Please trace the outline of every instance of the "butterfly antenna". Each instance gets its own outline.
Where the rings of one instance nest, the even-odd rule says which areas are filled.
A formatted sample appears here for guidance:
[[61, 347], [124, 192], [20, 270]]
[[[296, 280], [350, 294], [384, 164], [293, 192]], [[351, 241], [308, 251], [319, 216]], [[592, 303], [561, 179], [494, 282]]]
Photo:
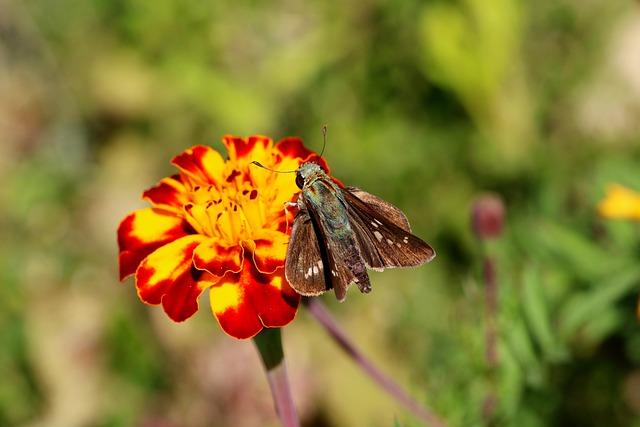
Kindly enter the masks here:
[[259, 167], [275, 173], [292, 173], [296, 172], [295, 170], [283, 171], [272, 169], [263, 165], [257, 161], [252, 161], [251, 163]]
[[323, 135], [323, 146], [319, 157], [322, 157], [323, 154], [326, 146], [327, 138], [327, 125], [324, 125], [322, 129]]
[[[293, 173], [297, 170], [281, 171], [275, 170], [265, 166], [260, 163], [261, 162], [256, 161], [252, 161], [251, 164], [253, 164], [259, 167], [272, 172], [277, 173]], [[327, 138], [327, 125], [324, 125], [322, 129], [323, 135], [323, 146], [320, 154], [319, 156], [321, 159], [326, 146]]]

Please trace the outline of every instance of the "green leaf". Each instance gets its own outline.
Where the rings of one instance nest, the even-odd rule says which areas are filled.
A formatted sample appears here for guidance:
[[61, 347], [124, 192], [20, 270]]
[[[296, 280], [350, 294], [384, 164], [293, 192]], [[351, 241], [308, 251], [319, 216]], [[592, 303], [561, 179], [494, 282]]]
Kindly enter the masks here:
[[535, 384], [539, 384], [542, 380], [541, 364], [532, 345], [531, 338], [524, 322], [521, 318], [513, 318], [510, 322], [502, 335], [505, 337], [505, 341], [514, 358], [519, 364], [522, 369], [527, 382]]
[[545, 294], [543, 282], [538, 269], [528, 264], [523, 273], [522, 302], [525, 317], [533, 336], [540, 347], [544, 355], [551, 361], [558, 361], [566, 359], [568, 350], [559, 344], [552, 330], [551, 319]]
[[552, 222], [548, 222], [538, 228], [538, 231], [532, 234], [537, 237], [538, 247], [546, 252], [546, 256], [556, 261], [566, 269], [575, 272], [577, 276], [589, 282], [593, 282], [594, 277], [603, 277], [611, 272], [619, 270], [633, 263], [633, 261], [618, 254], [610, 253], [578, 231]]
[[578, 332], [579, 329], [583, 327], [593, 318], [597, 316], [602, 316], [604, 312], [613, 309], [612, 305], [617, 301], [629, 293], [635, 290], [640, 282], [640, 268], [635, 268], [630, 270], [624, 271], [607, 280], [602, 281], [590, 291], [577, 294], [570, 299], [565, 306], [560, 317], [559, 332], [561, 337], [568, 339]]

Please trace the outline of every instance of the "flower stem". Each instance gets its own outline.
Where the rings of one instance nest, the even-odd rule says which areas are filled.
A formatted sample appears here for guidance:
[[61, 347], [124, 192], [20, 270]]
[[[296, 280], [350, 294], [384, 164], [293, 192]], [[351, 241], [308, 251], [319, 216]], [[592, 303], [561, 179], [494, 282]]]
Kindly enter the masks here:
[[496, 264], [494, 259], [490, 256], [486, 255], [483, 261], [483, 277], [485, 285], [486, 325], [486, 358], [489, 374], [490, 387], [483, 403], [482, 412], [484, 420], [488, 423], [493, 419], [497, 404], [497, 394], [495, 388], [496, 372], [498, 364], [498, 330], [497, 326], [498, 304], [498, 293], [496, 277]]
[[276, 412], [283, 427], [300, 427], [295, 407], [288, 378], [281, 337], [281, 332], [279, 328], [264, 328], [260, 333], [253, 338], [266, 370], [270, 387], [274, 401]]
[[482, 415], [484, 420], [488, 425], [493, 420], [498, 402], [496, 387], [496, 382], [498, 363], [498, 311], [499, 307], [498, 294], [498, 284], [496, 279], [497, 271], [497, 263], [493, 255], [494, 251], [490, 242], [500, 237], [505, 226], [505, 207], [501, 197], [494, 194], [485, 194], [478, 197], [473, 206], [471, 213], [471, 221], [472, 227], [481, 244], [483, 255], [482, 274], [485, 287], [486, 337], [486, 359], [489, 372], [489, 388], [482, 407]]
[[383, 373], [369, 360], [354, 345], [340, 328], [323, 305], [317, 298], [302, 298], [312, 316], [322, 325], [343, 350], [369, 375], [385, 390], [406, 408], [420, 418], [428, 425], [436, 427], [446, 427], [445, 422], [432, 412], [422, 406], [402, 390], [399, 386]]

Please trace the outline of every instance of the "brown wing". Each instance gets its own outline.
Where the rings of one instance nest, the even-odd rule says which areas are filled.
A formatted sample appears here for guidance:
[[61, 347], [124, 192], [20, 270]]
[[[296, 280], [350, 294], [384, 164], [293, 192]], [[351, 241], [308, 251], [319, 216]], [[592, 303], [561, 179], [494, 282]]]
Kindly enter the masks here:
[[288, 281], [297, 292], [303, 295], [314, 296], [333, 288], [339, 301], [345, 300], [348, 287], [353, 283], [357, 284], [361, 292], [370, 292], [371, 286], [366, 268], [366, 262], [358, 250], [357, 239], [352, 230], [345, 229], [343, 233], [327, 233], [329, 221], [323, 210], [338, 211], [338, 206], [345, 205], [341, 197], [342, 193], [335, 193], [339, 188], [329, 188], [319, 182], [313, 192], [314, 198], [302, 196], [298, 203], [298, 214], [294, 222], [286, 257], [285, 272]]
[[361, 253], [366, 265], [370, 268], [377, 270], [381, 270], [385, 268], [416, 266], [431, 261], [435, 256], [435, 252], [429, 244], [410, 233], [409, 223], [406, 217], [398, 208], [387, 202], [360, 189], [350, 187], [342, 189], [347, 205], [347, 213]]
[[326, 256], [322, 255], [319, 242], [315, 232], [312, 220], [307, 211], [300, 210], [295, 218], [287, 250], [285, 266], [285, 275], [289, 283], [299, 294], [307, 296], [316, 296], [322, 294], [331, 288], [330, 281], [327, 281], [325, 275], [325, 267], [328, 263]]

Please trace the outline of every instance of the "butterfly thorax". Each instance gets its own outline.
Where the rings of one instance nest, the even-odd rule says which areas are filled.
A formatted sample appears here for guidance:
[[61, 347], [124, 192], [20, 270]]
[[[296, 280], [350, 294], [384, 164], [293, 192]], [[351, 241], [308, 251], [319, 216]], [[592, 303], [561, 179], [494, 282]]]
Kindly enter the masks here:
[[303, 190], [307, 187], [311, 185], [316, 181], [323, 178], [328, 178], [326, 171], [322, 167], [316, 163], [312, 162], [306, 162], [299, 166], [296, 172], [296, 184], [299, 188]]
[[[296, 182], [302, 190], [299, 200], [300, 208], [306, 209], [308, 205], [313, 206], [311, 210], [315, 220], [323, 226], [328, 228], [339, 236], [345, 237], [351, 235], [352, 231], [345, 210], [346, 202], [337, 184], [333, 182], [321, 166], [312, 162], [307, 162], [300, 166], [296, 172], [297, 175]], [[321, 217], [316, 214], [320, 211], [324, 213]]]

